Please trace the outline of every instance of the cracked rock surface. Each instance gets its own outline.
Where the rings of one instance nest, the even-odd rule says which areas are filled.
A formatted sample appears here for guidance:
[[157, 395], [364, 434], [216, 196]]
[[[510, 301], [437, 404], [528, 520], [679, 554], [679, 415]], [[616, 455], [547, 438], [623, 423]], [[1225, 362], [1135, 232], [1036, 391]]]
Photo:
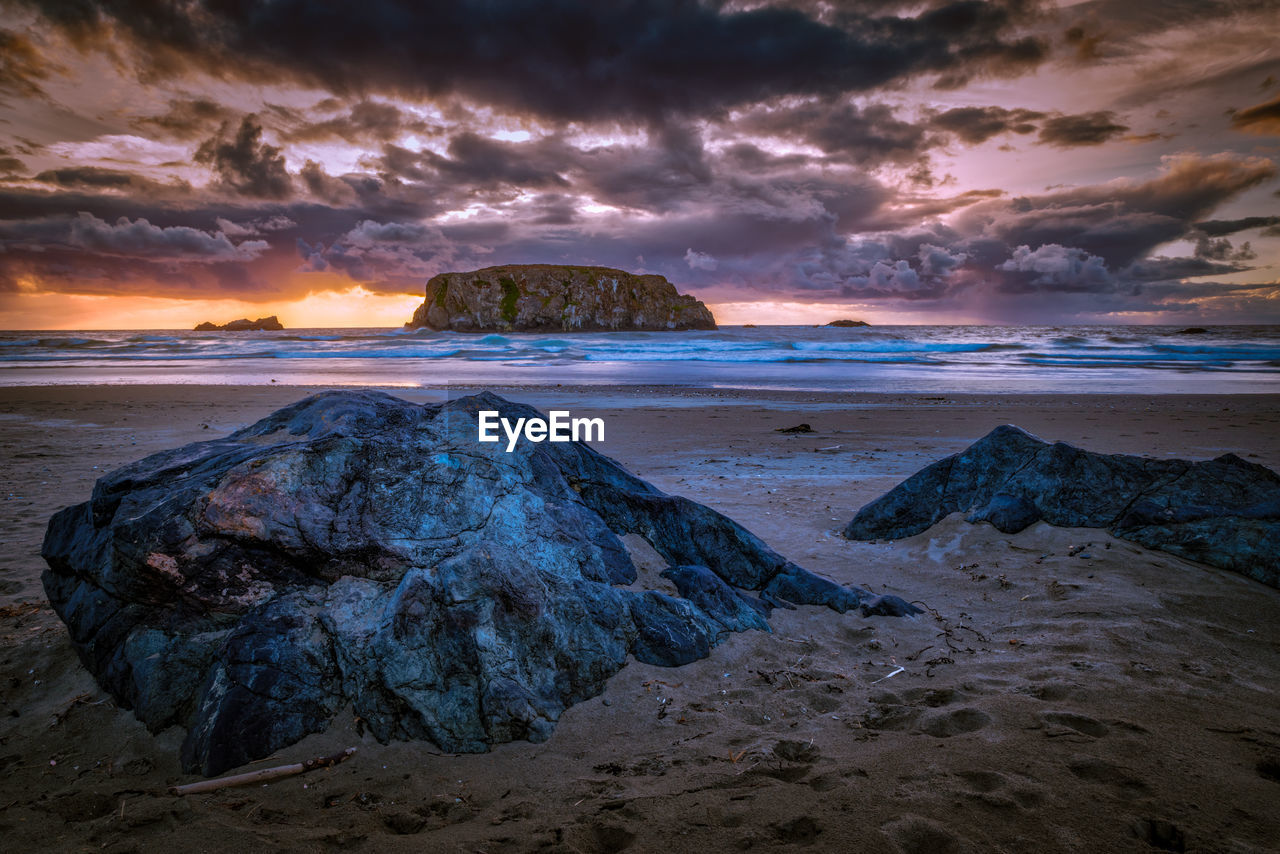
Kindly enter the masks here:
[[953, 512], [964, 512], [969, 522], [989, 522], [1004, 533], [1015, 533], [1040, 520], [1059, 526], [1103, 528], [1120, 538], [1217, 567], [1239, 572], [1273, 587], [1280, 587], [1280, 475], [1230, 454], [1202, 462], [1092, 453], [1061, 442], [1049, 444], [1009, 424], [995, 429], [963, 451], [928, 466], [859, 511], [843, 530], [845, 537], [859, 540], [904, 538], [922, 532]]
[[[56, 513], [46, 530], [44, 587], [84, 663], [102, 686], [154, 732], [174, 724], [188, 728], [181, 756], [185, 768], [210, 775], [264, 756], [324, 727], [348, 703], [379, 740], [426, 739], [448, 751], [473, 752], [516, 739], [544, 740], [566, 707], [598, 693], [628, 658], [674, 667], [704, 657], [728, 632], [767, 628], [771, 607], [813, 603], [880, 616], [916, 613], [901, 599], [837, 585], [794, 565], [733, 521], [689, 499], [664, 494], [582, 443], [520, 443], [512, 453], [477, 439], [477, 411], [496, 410], [510, 420], [539, 413], [488, 393], [423, 407], [378, 392], [329, 392], [304, 399], [231, 436], [158, 453], [100, 478], [89, 501]], [[640, 535], [664, 561], [678, 596], [636, 586], [637, 570], [621, 537]]]

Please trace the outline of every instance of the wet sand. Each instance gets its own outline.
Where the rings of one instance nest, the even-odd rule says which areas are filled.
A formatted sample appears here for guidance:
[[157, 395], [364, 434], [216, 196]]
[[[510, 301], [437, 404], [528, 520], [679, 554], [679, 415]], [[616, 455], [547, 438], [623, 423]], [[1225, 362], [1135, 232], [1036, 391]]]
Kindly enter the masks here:
[[[599, 696], [568, 710], [548, 743], [504, 745], [485, 755], [445, 756], [428, 744], [379, 744], [357, 733], [351, 714], [255, 768], [359, 747], [359, 753], [338, 768], [261, 786], [178, 799], [161, 794], [168, 784], [193, 780], [177, 767], [178, 730], [152, 736], [99, 690], [78, 661], [40, 589], [39, 539], [52, 512], [85, 499], [99, 473], [160, 449], [232, 431], [308, 393], [291, 387], [118, 386], [0, 389], [0, 448], [5, 459], [0, 551], [0, 837], [13, 851], [203, 851], [242, 850], [468, 851], [763, 850], [783, 846], [870, 851], [1269, 851], [1280, 837], [1280, 592], [1236, 575], [1146, 550], [1096, 531], [1035, 526], [1012, 537], [953, 518], [914, 538], [893, 543], [850, 543], [835, 533], [862, 506], [920, 468], [1005, 423], [1098, 451], [1205, 459], [1228, 451], [1280, 470], [1280, 396], [930, 396], [537, 388], [502, 391], [508, 397], [606, 419], [606, 441], [598, 447], [644, 479], [723, 511], [798, 564], [831, 578], [921, 601], [929, 610], [917, 619], [864, 618], [811, 608], [774, 613], [774, 632], [732, 635], [707, 660], [674, 670], [630, 663]], [[408, 400], [439, 400], [442, 391], [399, 391]], [[804, 421], [816, 432], [795, 436], [775, 432]]]

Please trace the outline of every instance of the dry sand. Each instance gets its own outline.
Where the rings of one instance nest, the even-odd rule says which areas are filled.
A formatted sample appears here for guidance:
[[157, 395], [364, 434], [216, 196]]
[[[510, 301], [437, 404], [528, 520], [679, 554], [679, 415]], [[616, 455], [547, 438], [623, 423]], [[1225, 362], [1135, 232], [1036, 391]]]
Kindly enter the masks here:
[[[338, 768], [262, 786], [180, 799], [159, 794], [167, 784], [189, 781], [175, 762], [180, 732], [152, 736], [101, 692], [79, 663], [40, 589], [39, 541], [51, 512], [86, 498], [98, 473], [162, 448], [227, 432], [303, 395], [302, 388], [66, 387], [0, 389], [0, 446], [4, 460], [0, 560], [0, 847], [7, 851], [663, 851], [798, 848], [876, 852], [1272, 851], [1280, 849], [1280, 592], [1238, 576], [1117, 541], [1102, 532], [1035, 526], [1013, 537], [953, 518], [908, 541], [852, 544], [834, 533], [857, 509], [924, 465], [964, 446], [1002, 422], [1099, 451], [1205, 458], [1229, 451], [1280, 470], [1280, 397], [931, 397], [527, 389], [507, 396], [607, 418], [605, 451], [662, 488], [711, 505], [747, 526], [788, 557], [821, 575], [925, 602], [929, 613], [912, 620], [864, 618], [811, 608], [775, 613], [774, 632], [733, 635], [707, 660], [674, 670], [630, 663], [599, 696], [568, 710], [549, 743], [504, 745], [485, 755], [443, 756], [426, 743], [381, 745], [356, 733], [351, 715], [255, 768], [360, 747], [355, 757]], [[801, 421], [817, 432], [793, 437], [773, 431]], [[440, 394], [418, 390], [401, 396], [424, 401]]]

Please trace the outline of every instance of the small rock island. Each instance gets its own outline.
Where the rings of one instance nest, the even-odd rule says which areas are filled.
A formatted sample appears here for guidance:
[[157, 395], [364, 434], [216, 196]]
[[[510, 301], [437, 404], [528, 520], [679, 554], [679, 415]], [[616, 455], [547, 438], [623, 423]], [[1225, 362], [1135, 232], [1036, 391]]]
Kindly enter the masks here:
[[865, 321], [849, 319], [836, 319], [824, 325], [830, 327], [851, 328], [858, 327], [868, 327], [870, 324]]
[[228, 331], [232, 332], [247, 331], [280, 331], [284, 329], [277, 316], [273, 315], [252, 320], [245, 318], [236, 319], [225, 324], [219, 325], [209, 322], [203, 322], [194, 327], [194, 331]]
[[634, 274], [612, 268], [554, 265], [505, 265], [468, 272], [442, 273], [427, 281], [425, 300], [405, 327], [464, 332], [524, 331], [535, 332], [661, 331], [716, 330], [715, 318], [704, 304], [691, 295], [683, 295], [663, 276]]

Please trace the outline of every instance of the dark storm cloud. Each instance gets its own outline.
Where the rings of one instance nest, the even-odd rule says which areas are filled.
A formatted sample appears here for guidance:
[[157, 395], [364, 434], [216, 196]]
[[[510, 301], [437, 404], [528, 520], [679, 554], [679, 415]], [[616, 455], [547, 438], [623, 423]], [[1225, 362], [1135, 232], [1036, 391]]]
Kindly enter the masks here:
[[191, 192], [191, 186], [185, 183], [163, 184], [132, 172], [92, 166], [78, 166], [47, 170], [36, 175], [34, 180], [59, 187], [94, 190], [113, 190], [124, 192], [185, 195]]
[[253, 259], [269, 246], [264, 240], [250, 240], [235, 244], [222, 232], [213, 233], [185, 226], [160, 227], [140, 218], [132, 221], [124, 217], [111, 224], [87, 213], [81, 213], [70, 225], [67, 240], [70, 245], [97, 253], [154, 259], [170, 259], [188, 261], [245, 261]]
[[[1083, 47], [1086, 52], [1104, 54], [1106, 59], [1115, 54], [1133, 52], [1136, 44], [1174, 29], [1198, 27], [1206, 23], [1220, 23], [1234, 17], [1273, 13], [1275, 6], [1274, 0], [1160, 0], [1156, 2], [1137, 2], [1133, 0], [1085, 0], [1071, 5], [1062, 4], [1067, 11], [1069, 26], [1060, 34], [1064, 41], [1078, 51]], [[1105, 43], [1106, 51], [1097, 49]]]
[[544, 193], [536, 195], [531, 203], [531, 207], [533, 215], [531, 221], [534, 225], [555, 226], [565, 226], [572, 225], [580, 221], [577, 208], [577, 200], [570, 196], [558, 193]]
[[41, 84], [57, 66], [47, 60], [27, 35], [6, 29], [0, 29], [0, 90], [24, 96], [40, 96], [44, 94]]
[[[1184, 158], [1171, 164], [1164, 175], [1144, 183], [1077, 188], [1033, 197], [980, 201], [962, 210], [950, 225], [939, 224], [855, 237], [817, 249], [796, 252], [773, 263], [784, 286], [815, 299], [941, 301], [962, 305], [966, 293], [985, 292], [991, 296], [1096, 294], [1140, 305], [1143, 283], [1181, 277], [1233, 273], [1249, 269], [1238, 262], [1252, 258], [1252, 249], [1205, 237], [1194, 225], [1204, 214], [1242, 192], [1276, 176], [1275, 165], [1262, 159]], [[1190, 258], [1148, 257], [1159, 245], [1185, 237], [1197, 241], [1197, 254]], [[726, 253], [716, 253], [724, 270]]]
[[1115, 114], [1109, 111], [1099, 111], [1085, 114], [1056, 116], [1045, 121], [1042, 126], [1038, 138], [1039, 143], [1064, 148], [1102, 144], [1122, 134], [1130, 128], [1117, 122]]
[[[28, 191], [0, 191], [0, 246], [0, 293], [19, 290], [24, 279], [55, 282], [60, 292], [104, 294], [152, 293], [161, 285], [167, 295], [181, 297], [207, 296], [240, 281], [245, 288], [260, 288], [262, 283], [251, 281], [254, 266], [265, 261], [271, 245], [265, 240], [233, 238], [219, 229], [203, 227], [205, 216], [190, 220], [191, 224], [166, 221], [163, 211], [155, 222], [145, 217], [118, 216], [112, 222], [86, 212], [68, 213], [68, 193], [34, 194]], [[41, 217], [15, 218], [38, 195], [46, 196]], [[83, 210], [89, 197], [74, 196]]]
[[236, 111], [212, 100], [204, 98], [190, 99], [174, 99], [169, 101], [169, 109], [161, 114], [137, 117], [130, 122], [133, 127], [147, 133], [182, 140], [191, 140], [207, 136], [236, 116]]
[[297, 298], [312, 288], [293, 274], [300, 268], [298, 243], [302, 240], [331, 261], [305, 269], [348, 273], [371, 289], [396, 293], [420, 292], [423, 281], [453, 263], [478, 263], [489, 249], [461, 239], [445, 243], [438, 232], [415, 221], [435, 211], [417, 202], [405, 188], [383, 185], [364, 176], [352, 176], [348, 187], [369, 181], [351, 204], [340, 206], [300, 201], [284, 203], [244, 198], [86, 192], [85, 184], [52, 191], [0, 187], [0, 291], [14, 292], [27, 276], [61, 292], [113, 295], [157, 293], [180, 298], [231, 297], [246, 299]]
[[1202, 235], [1197, 238], [1196, 247], [1194, 251], [1195, 257], [1212, 261], [1235, 262], [1252, 260], [1257, 257], [1251, 246], [1250, 242], [1246, 241], [1239, 247], [1235, 247], [1228, 238], [1212, 238]]
[[[1096, 145], [1126, 131], [1126, 119], [1111, 112], [1064, 114], [1004, 107], [911, 110], [867, 102], [848, 93], [930, 70], [953, 86], [968, 75], [1010, 73], [1034, 65], [1043, 52], [1038, 41], [1021, 45], [1007, 8], [977, 3], [937, 5], [911, 21], [888, 18], [870, 6], [793, 4], [791, 8], [728, 12], [727, 6], [658, 1], [572, 6], [571, 34], [585, 19], [598, 24], [590, 36], [546, 36], [545, 20], [520, 33], [518, 49], [507, 29], [517, 4], [490, 3], [489, 44], [455, 24], [478, 8], [467, 2], [433, 10], [442, 17], [434, 30], [410, 27], [422, 13], [409, 5], [372, 0], [359, 7], [369, 20], [346, 26], [352, 11], [323, 4], [261, 3], [254, 7], [267, 20], [287, 4], [298, 20], [269, 43], [264, 24], [219, 26], [220, 14], [198, 1], [154, 25], [153, 37], [134, 45], [148, 52], [151, 70], [213, 71], [287, 86], [301, 80], [331, 85], [339, 96], [317, 103], [314, 96], [276, 94], [284, 104], [255, 104], [255, 115], [199, 97], [170, 102], [169, 110], [134, 122], [142, 134], [203, 142], [197, 155], [217, 178], [209, 191], [159, 197], [119, 170], [72, 167], [42, 171], [37, 181], [59, 192], [10, 194], [0, 187], [0, 288], [33, 274], [48, 287], [95, 293], [162, 292], [182, 296], [301, 296], [308, 280], [329, 288], [355, 281], [382, 292], [418, 292], [433, 273], [503, 262], [597, 263], [662, 272], [683, 285], [731, 288], [746, 296], [960, 307], [992, 296], [996, 305], [1016, 302], [1016, 294], [1139, 302], [1138, 289], [1170, 279], [1245, 270], [1248, 249], [1194, 226], [1227, 199], [1275, 174], [1261, 161], [1189, 160], [1146, 184], [1113, 183], [1018, 198], [978, 189], [947, 198], [941, 162], [931, 192], [891, 184], [910, 168], [923, 176], [933, 150], [981, 144], [1003, 135], [1039, 135], [1042, 143], [1059, 147]], [[533, 137], [523, 142], [486, 136], [494, 130], [493, 114], [476, 102], [553, 118], [603, 120], [576, 126], [529, 122]], [[428, 93], [446, 113], [472, 97], [470, 117], [445, 119], [443, 129], [377, 99], [377, 93]], [[352, 163], [351, 147], [307, 146], [309, 160], [294, 176], [286, 172], [282, 146], [345, 141], [364, 155], [347, 175], [334, 162]], [[858, 59], [798, 48], [801, 34], [869, 47]], [[122, 27], [141, 34], [138, 24], [152, 7], [147, 2], [111, 6]], [[1159, 245], [1184, 238], [1198, 248], [1191, 259], [1151, 258]], [[807, 143], [823, 153], [778, 154], [760, 137]], [[213, 17], [175, 37], [191, 8]], [[647, 25], [652, 8], [676, 10], [675, 20]], [[321, 14], [336, 17], [334, 33], [316, 33]], [[433, 137], [425, 150], [405, 134]], [[919, 56], [901, 59], [900, 50], [920, 47]]]
[[423, 153], [389, 143], [382, 147], [381, 155], [372, 162], [382, 174], [399, 179], [418, 181], [429, 180], [434, 173], [423, 164]]
[[930, 127], [953, 134], [962, 141], [971, 144], [979, 144], [1003, 133], [1029, 134], [1037, 129], [1035, 122], [1046, 117], [1044, 113], [1025, 109], [1013, 109], [992, 106], [955, 108], [931, 115], [929, 119]]
[[1186, 157], [1173, 162], [1165, 174], [1148, 182], [1116, 186], [1100, 185], [976, 206], [958, 215], [957, 227], [1000, 239], [1007, 244], [1055, 244], [1074, 247], [1104, 258], [1112, 269], [1121, 269], [1162, 244], [1187, 235], [1195, 222], [1228, 199], [1277, 175], [1275, 165], [1264, 159], [1204, 158]]
[[[383, 292], [420, 292], [424, 280], [443, 270], [507, 262], [598, 263], [660, 272], [685, 285], [736, 287], [741, 294], [809, 300], [877, 300], [922, 305], [960, 305], [974, 292], [999, 296], [1096, 294], [1109, 300], [1139, 300], [1137, 287], [1180, 277], [1238, 272], [1248, 248], [1231, 246], [1195, 227], [1215, 206], [1276, 174], [1267, 161], [1185, 158], [1152, 182], [1079, 188], [1017, 199], [992, 198], [997, 191], [971, 192], [949, 199], [920, 199], [920, 210], [959, 211], [952, 225], [933, 224], [859, 236], [900, 224], [902, 196], [857, 172], [834, 174], [803, 159], [759, 158], [765, 166], [750, 173], [723, 165], [749, 155], [736, 147], [713, 153], [702, 147], [696, 133], [676, 127], [660, 144], [617, 144], [584, 152], [554, 138], [502, 144], [498, 161], [533, 162], [564, 176], [574, 190], [591, 184], [593, 199], [660, 207], [664, 216], [593, 215], [589, 231], [576, 227], [582, 196], [560, 190], [522, 195], [495, 191], [475, 217], [436, 226], [420, 222], [433, 203], [455, 211], [459, 199], [478, 196], [495, 172], [478, 175], [479, 184], [441, 182], [434, 165], [418, 163], [424, 181], [364, 175], [328, 176], [314, 163], [309, 177], [349, 191], [342, 205], [189, 199], [168, 204], [104, 193], [0, 191], [0, 239], [9, 250], [0, 257], [0, 287], [11, 289], [23, 274], [60, 281], [59, 289], [90, 293], [145, 292], [159, 281], [172, 295], [277, 298], [298, 293], [297, 271], [336, 274]], [[1154, 247], [1183, 236], [1200, 242], [1197, 258], [1149, 258]], [[665, 172], [682, 178], [660, 193], [651, 186]]]
[[1274, 135], [1280, 135], [1280, 95], [1268, 101], [1245, 109], [1236, 111], [1232, 114], [1231, 123], [1234, 129], [1251, 133]]
[[299, 177], [308, 192], [314, 197], [327, 204], [340, 206], [353, 203], [357, 195], [356, 190], [347, 182], [338, 177], [330, 176], [319, 163], [308, 159], [299, 173]]
[[897, 118], [891, 108], [881, 103], [860, 107], [844, 101], [814, 102], [792, 107], [767, 108], [751, 111], [734, 123], [735, 130], [761, 135], [805, 141], [830, 154], [838, 154], [857, 165], [873, 165], [886, 162], [907, 163], [916, 160], [930, 144], [924, 128]]
[[744, 11], [691, 0], [636, 0], [621, 4], [571, 0], [531, 3], [518, 0], [369, 0], [356, 4], [264, 2], [251, 5], [202, 0], [179, 4], [125, 0], [14, 0], [37, 10], [83, 49], [99, 49], [114, 38], [128, 42], [151, 77], [197, 70], [273, 84], [286, 77], [343, 94], [382, 92], [433, 97], [456, 92], [479, 101], [555, 119], [630, 118], [653, 120], [676, 113], [697, 114], [786, 94], [816, 94], [864, 90], [921, 73], [936, 73], [940, 85], [956, 86], [976, 75], [1008, 75], [1030, 70], [1046, 58], [1047, 42], [1018, 33], [1020, 4], [958, 0], [903, 18], [858, 9], [844, 10], [825, 23], [797, 8], [763, 6]]
[[1233, 220], [1213, 220], [1196, 223], [1195, 227], [1204, 234], [1215, 237], [1229, 235], [1252, 229], [1280, 226], [1280, 216], [1254, 216]]
[[606, 205], [655, 212], [669, 211], [681, 205], [706, 203], [717, 180], [699, 133], [689, 126], [670, 122], [649, 129], [643, 142], [610, 144], [581, 150], [555, 135], [523, 142], [504, 142], [465, 132], [452, 137], [444, 156], [428, 150], [417, 152], [388, 143], [370, 164], [389, 185], [403, 181], [407, 191], [429, 195], [442, 205], [463, 205], [476, 200], [504, 201], [520, 190], [564, 192], [571, 189]]
[[1003, 134], [1027, 135], [1039, 131], [1039, 142], [1063, 148], [1101, 144], [1128, 129], [1111, 112], [1097, 112], [1071, 115], [997, 106], [958, 107], [940, 111], [927, 111], [917, 123], [905, 120], [886, 104], [874, 104], [861, 107], [844, 100], [827, 100], [780, 106], [762, 106], [746, 112], [732, 124], [736, 131], [808, 143], [836, 159], [867, 167], [890, 163], [905, 165], [920, 161], [932, 150], [956, 141], [975, 146]]
[[567, 181], [549, 164], [537, 162], [536, 147], [510, 145], [468, 132], [454, 135], [450, 140], [445, 158], [428, 151], [421, 155], [420, 162], [431, 167], [447, 180], [480, 187], [491, 187], [502, 184], [521, 187], [567, 186]]
[[1136, 262], [1125, 269], [1124, 274], [1127, 279], [1138, 281], [1163, 281], [1212, 275], [1222, 275], [1248, 271], [1250, 267], [1233, 263], [1221, 263], [1197, 256], [1176, 258], [1164, 257], [1155, 257]]
[[813, 161], [810, 156], [802, 154], [792, 154], [778, 155], [767, 152], [752, 143], [740, 142], [724, 147], [721, 152], [726, 164], [736, 170], [744, 170], [757, 173], [782, 169], [793, 169], [808, 165]]
[[232, 136], [230, 123], [224, 123], [217, 134], [204, 142], [194, 155], [195, 161], [210, 166], [217, 175], [221, 186], [242, 195], [259, 198], [280, 199], [288, 197], [292, 191], [292, 185], [281, 150], [262, 141], [262, 127], [251, 114], [243, 118], [238, 128]]
[[1084, 26], [1077, 25], [1067, 29], [1064, 34], [1064, 41], [1073, 48], [1075, 59], [1081, 62], [1090, 62], [1101, 58], [1102, 54], [1099, 48], [1106, 36], [1104, 32], [1091, 32]]
[[375, 290], [406, 293], [420, 293], [426, 280], [462, 258], [470, 248], [465, 242], [451, 239], [439, 228], [412, 223], [383, 223], [366, 220], [331, 242], [311, 244], [300, 238], [296, 244], [303, 271], [340, 273]]
[[390, 104], [364, 100], [351, 106], [346, 113], [320, 120], [302, 122], [284, 132], [283, 139], [289, 142], [302, 142], [332, 139], [340, 139], [351, 143], [374, 142], [389, 142], [407, 133], [412, 133], [433, 136], [443, 135], [448, 130], [444, 126], [417, 118]]
[[712, 191], [713, 172], [697, 130], [677, 125], [667, 125], [641, 145], [623, 144], [606, 146], [578, 153], [575, 157], [574, 174], [577, 183], [591, 196], [604, 204], [656, 213], [669, 212], [687, 205], [706, 204]]

